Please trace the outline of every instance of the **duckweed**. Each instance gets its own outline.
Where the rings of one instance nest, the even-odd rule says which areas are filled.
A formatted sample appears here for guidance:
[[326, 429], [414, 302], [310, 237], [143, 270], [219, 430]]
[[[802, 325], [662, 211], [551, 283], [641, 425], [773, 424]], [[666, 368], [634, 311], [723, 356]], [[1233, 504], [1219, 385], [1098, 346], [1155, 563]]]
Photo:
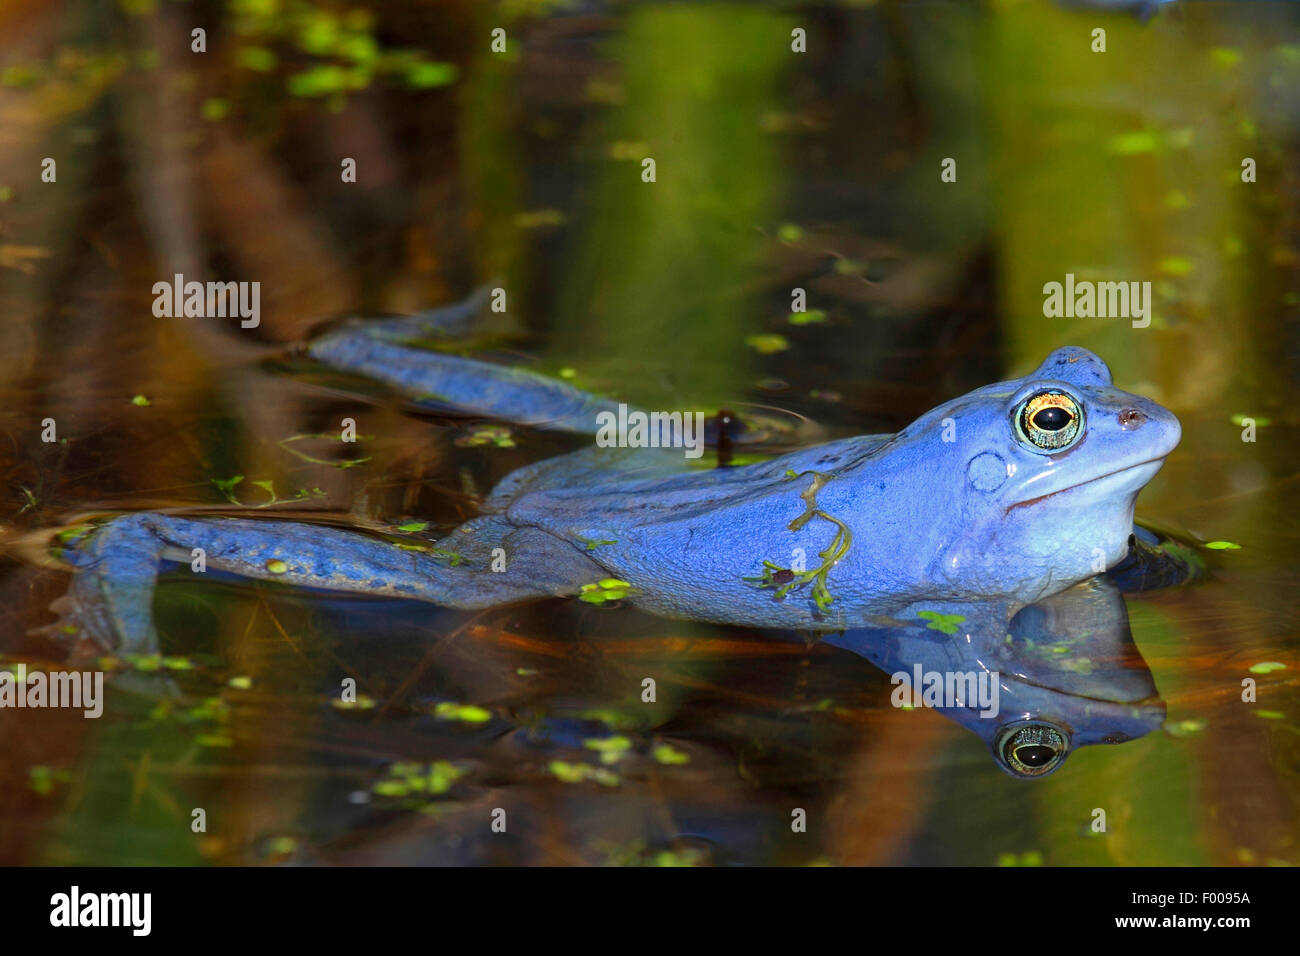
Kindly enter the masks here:
[[493, 717], [492, 712], [479, 706], [449, 702], [439, 702], [435, 705], [433, 713], [438, 719], [459, 721], [465, 723], [483, 723], [488, 721]]
[[[926, 629], [933, 629], [946, 634], [953, 634], [957, 632], [959, 624], [965, 622], [965, 617], [961, 615], [950, 615], [932, 611], [919, 611], [917, 616], [930, 622]], [[1057, 652], [1068, 652], [1068, 648], [1062, 648]]]
[[548, 763], [548, 769], [550, 773], [563, 783], [575, 784], [590, 780], [602, 786], [613, 787], [620, 785], [621, 781], [618, 775], [606, 769], [579, 762], [570, 762], [555, 760]]
[[599, 604], [623, 599], [636, 590], [629, 582], [614, 578], [605, 578], [598, 582], [582, 585], [578, 598], [586, 603]]
[[667, 744], [659, 744], [653, 748], [652, 755], [657, 762], [664, 765], [680, 765], [688, 763], [690, 759], [689, 755]]

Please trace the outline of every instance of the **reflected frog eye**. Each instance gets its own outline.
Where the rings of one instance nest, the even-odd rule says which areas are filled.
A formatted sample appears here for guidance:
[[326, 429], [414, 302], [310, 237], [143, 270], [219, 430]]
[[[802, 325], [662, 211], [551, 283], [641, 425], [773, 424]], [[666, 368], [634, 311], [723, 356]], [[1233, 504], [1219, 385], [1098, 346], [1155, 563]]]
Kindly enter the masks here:
[[1048, 390], [1029, 397], [1018, 406], [1013, 417], [1017, 437], [1037, 450], [1058, 451], [1069, 447], [1082, 432], [1083, 420], [1083, 408], [1069, 394], [1055, 390]]
[[1031, 721], [1004, 728], [998, 737], [994, 752], [1001, 767], [1015, 776], [1025, 778], [1045, 776], [1058, 768], [1069, 752], [1068, 737], [1065, 731], [1045, 722]]

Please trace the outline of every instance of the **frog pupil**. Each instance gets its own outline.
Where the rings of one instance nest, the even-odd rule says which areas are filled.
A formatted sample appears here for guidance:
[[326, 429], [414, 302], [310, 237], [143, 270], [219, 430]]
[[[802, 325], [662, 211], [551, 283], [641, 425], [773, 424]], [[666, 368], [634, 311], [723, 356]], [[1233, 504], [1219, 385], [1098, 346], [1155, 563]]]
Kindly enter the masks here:
[[1032, 419], [1033, 424], [1041, 429], [1049, 431], [1057, 431], [1067, 426], [1070, 420], [1070, 415], [1065, 409], [1054, 406], [1042, 409], [1035, 414]]
[[1018, 761], [1028, 767], [1036, 768], [1046, 765], [1056, 753], [1052, 748], [1044, 745], [1019, 746], [1015, 751], [1015, 755]]

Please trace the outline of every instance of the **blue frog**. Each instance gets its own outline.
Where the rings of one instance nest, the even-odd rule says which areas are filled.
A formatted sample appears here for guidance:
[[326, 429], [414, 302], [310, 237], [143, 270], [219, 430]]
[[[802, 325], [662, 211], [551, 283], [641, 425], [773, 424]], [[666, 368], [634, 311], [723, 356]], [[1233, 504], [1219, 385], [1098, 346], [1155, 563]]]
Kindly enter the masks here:
[[[1176, 417], [1153, 401], [1115, 388], [1105, 362], [1085, 349], [1066, 346], [1023, 378], [991, 384], [938, 406], [895, 434], [845, 438], [743, 466], [700, 469], [675, 448], [589, 448], [520, 468], [501, 481], [475, 517], [430, 546], [401, 547], [385, 536], [302, 521], [201, 517], [155, 512], [118, 515], [62, 546], [62, 554], [76, 569], [69, 595], [58, 604], [61, 632], [76, 629], [104, 646], [146, 653], [157, 648], [151, 604], [161, 563], [186, 562], [201, 548], [208, 568], [310, 588], [406, 598], [472, 610], [545, 596], [619, 597], [655, 614], [723, 624], [833, 632], [908, 618], [935, 602], [996, 601], [1007, 615], [1117, 565], [1130, 552], [1135, 498], [1180, 440]], [[596, 432], [598, 416], [616, 404], [534, 373], [412, 345], [463, 325], [484, 303], [480, 298], [422, 316], [341, 325], [306, 348], [316, 362], [380, 380], [419, 403], [569, 431]]]

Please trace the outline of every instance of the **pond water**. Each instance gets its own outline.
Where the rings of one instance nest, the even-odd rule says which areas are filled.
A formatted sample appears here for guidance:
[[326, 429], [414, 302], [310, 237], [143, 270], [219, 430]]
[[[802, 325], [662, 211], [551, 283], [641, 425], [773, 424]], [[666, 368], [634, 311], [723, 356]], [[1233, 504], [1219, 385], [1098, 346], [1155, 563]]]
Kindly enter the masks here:
[[[109, 671], [104, 714], [0, 708], [0, 863], [1285, 865], [1300, 861], [1300, 660], [1295, 596], [1300, 580], [1296, 391], [1300, 372], [1300, 6], [1183, 2], [1150, 18], [1031, 2], [814, 4], [447, 2], [436, 9], [268, 0], [179, 5], [133, 2], [0, 11], [0, 490], [0, 668], [56, 669], [72, 655]], [[114, 656], [45, 632], [72, 574], [50, 551], [52, 535], [116, 513], [154, 510], [306, 521], [434, 538], [472, 516], [494, 484], [516, 467], [589, 445], [591, 439], [420, 409], [379, 386], [313, 366], [298, 346], [338, 318], [407, 313], [450, 302], [491, 281], [509, 288], [511, 307], [453, 349], [530, 368], [647, 408], [728, 408], [785, 423], [779, 447], [901, 428], [931, 407], [978, 386], [1029, 372], [1055, 347], [1080, 344], [1106, 359], [1120, 388], [1151, 397], [1179, 415], [1184, 439], [1138, 500], [1138, 518], [1185, 543], [1205, 572], [1188, 585], [1105, 597], [1105, 610], [1015, 649], [1029, 685], [1040, 683], [1025, 647], [1059, 651], [1084, 709], [1122, 683], [1147, 709], [1131, 741], [1080, 748], [1052, 775], [1025, 781], [1000, 771], [984, 738], [930, 707], [894, 707], [890, 672], [923, 652], [835, 645], [797, 634], [665, 620], [622, 605], [550, 600], [474, 612], [314, 592], [170, 566], [154, 601], [162, 656]], [[260, 282], [259, 320], [157, 316], [155, 283], [175, 277]], [[1146, 318], [1046, 316], [1043, 286], [1066, 280], [1150, 282]], [[357, 443], [336, 441], [343, 419], [354, 420]], [[492, 28], [506, 28], [507, 52], [491, 51]]]

